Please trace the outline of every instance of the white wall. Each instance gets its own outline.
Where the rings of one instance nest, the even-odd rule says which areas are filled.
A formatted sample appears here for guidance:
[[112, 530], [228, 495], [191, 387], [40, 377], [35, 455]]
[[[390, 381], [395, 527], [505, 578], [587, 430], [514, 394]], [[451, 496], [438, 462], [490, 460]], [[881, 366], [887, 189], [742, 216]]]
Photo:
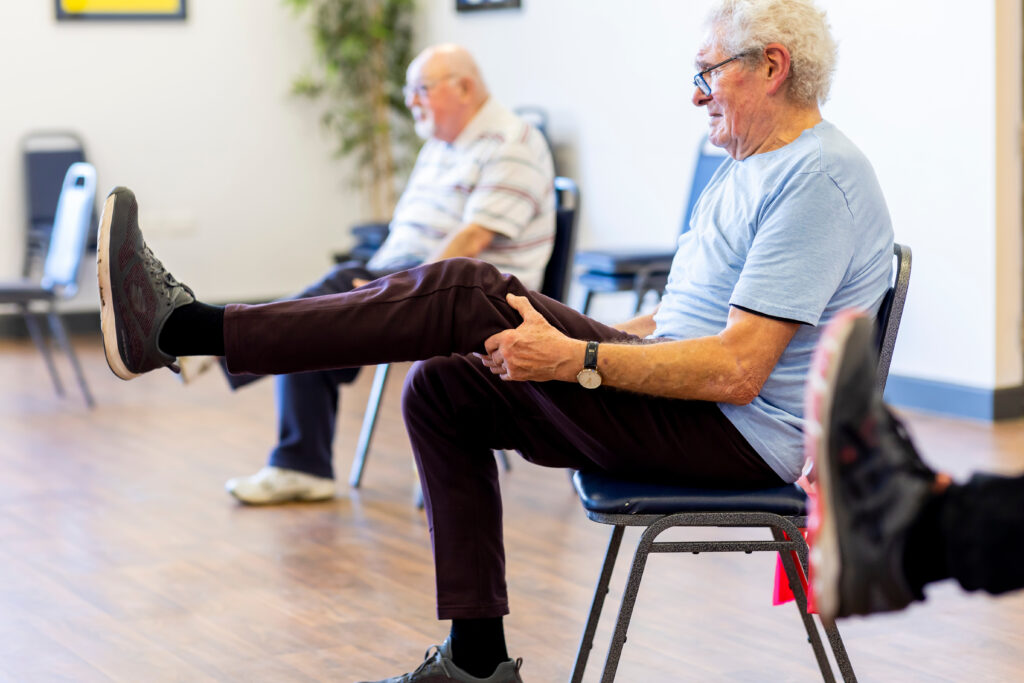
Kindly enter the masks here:
[[[896, 374], [982, 388], [1017, 385], [1022, 381], [1020, 328], [1021, 296], [1020, 142], [1021, 24], [1019, 3], [1003, 0], [979, 3], [925, 0], [843, 2], [823, 0], [841, 49], [832, 98], [822, 112], [859, 144], [873, 162], [888, 199], [898, 240], [913, 246], [915, 258], [910, 294], [892, 371]], [[693, 55], [700, 41], [699, 24], [710, 1], [647, 0], [629, 4], [607, 0], [524, 0], [522, 11], [457, 14], [446, 0], [423, 4], [421, 41], [460, 41], [477, 54], [496, 95], [509, 104], [541, 103], [551, 111], [553, 137], [575, 151], [565, 172], [577, 176], [583, 196], [581, 245], [670, 244], [676, 232], [696, 144], [704, 130], [704, 115], [690, 105]], [[996, 185], [997, 149], [1000, 186]]]
[[[53, 1], [0, 3], [0, 56], [4, 105], [0, 110], [0, 204], [6, 211], [0, 232], [0, 277], [14, 277], [21, 268], [23, 199], [19, 138], [30, 129], [71, 128], [84, 136], [90, 160], [97, 166], [101, 195], [118, 183], [135, 189], [140, 202], [140, 220], [154, 249], [174, 272], [212, 302], [277, 296], [296, 290], [327, 269], [330, 249], [348, 243], [348, 227], [363, 216], [361, 197], [349, 188], [343, 166], [333, 160], [312, 104], [288, 96], [290, 79], [311, 60], [304, 27], [279, 0], [221, 0], [189, 3], [187, 22], [55, 22]], [[97, 308], [96, 288], [85, 286], [74, 307]], [[87, 264], [85, 276], [92, 279], [95, 265]]]
[[[347, 242], [347, 227], [365, 216], [360, 195], [346, 185], [345, 167], [332, 159], [311, 105], [288, 97], [289, 79], [310, 61], [304, 27], [276, 0], [221, 0], [190, 3], [187, 23], [57, 24], [51, 2], [0, 2], [0, 51], [4, 104], [0, 111], [0, 205], [8, 208], [0, 236], [0, 278], [16, 275], [20, 267], [22, 199], [18, 138], [29, 129], [72, 128], [84, 135], [104, 188], [123, 183], [136, 189], [149, 240], [174, 271], [212, 301], [276, 296], [298, 288], [327, 268], [329, 251]], [[893, 373], [981, 388], [1021, 385], [1021, 183], [1020, 168], [1021, 8], [1012, 0], [975, 3], [929, 0], [823, 0], [840, 43], [839, 71], [824, 114], [857, 141], [873, 162], [889, 200], [898, 238], [915, 249], [914, 275]], [[583, 194], [581, 246], [673, 244], [696, 148], [705, 128], [704, 115], [690, 104], [692, 63], [707, 0], [523, 0], [523, 10], [456, 14], [453, 0], [420, 0], [420, 44], [453, 39], [475, 51], [495, 95], [509, 105], [537, 104], [547, 108], [566, 172], [579, 180]], [[96, 307], [95, 292], [87, 288], [77, 306]]]

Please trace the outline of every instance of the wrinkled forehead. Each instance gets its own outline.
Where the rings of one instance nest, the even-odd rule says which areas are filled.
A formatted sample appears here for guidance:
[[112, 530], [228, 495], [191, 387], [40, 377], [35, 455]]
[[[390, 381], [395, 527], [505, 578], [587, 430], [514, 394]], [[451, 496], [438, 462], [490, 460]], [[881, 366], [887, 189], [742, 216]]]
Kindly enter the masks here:
[[707, 30], [695, 55], [694, 64], [698, 71], [705, 69], [727, 58], [722, 47], [721, 32], [714, 26], [710, 26]]

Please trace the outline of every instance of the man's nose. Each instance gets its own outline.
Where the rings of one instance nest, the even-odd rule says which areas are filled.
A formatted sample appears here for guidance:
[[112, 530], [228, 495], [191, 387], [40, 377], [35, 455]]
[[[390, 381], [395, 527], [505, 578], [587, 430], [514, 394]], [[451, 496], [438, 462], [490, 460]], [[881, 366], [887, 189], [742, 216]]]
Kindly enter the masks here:
[[694, 86], [694, 91], [691, 100], [694, 106], [700, 107], [705, 105], [712, 100], [712, 95], [705, 95], [699, 87]]

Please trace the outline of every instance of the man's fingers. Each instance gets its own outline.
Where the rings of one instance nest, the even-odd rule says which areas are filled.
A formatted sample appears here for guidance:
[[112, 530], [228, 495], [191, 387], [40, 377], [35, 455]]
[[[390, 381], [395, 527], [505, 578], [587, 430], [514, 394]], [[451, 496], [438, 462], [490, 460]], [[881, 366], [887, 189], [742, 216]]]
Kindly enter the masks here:
[[510, 330], [504, 330], [493, 335], [484, 341], [484, 347], [489, 355], [494, 353], [498, 348]]
[[543, 318], [532, 305], [527, 297], [516, 295], [509, 292], [506, 297], [507, 301], [523, 318], [525, 322], [532, 321], [531, 318], [536, 317], [543, 320]]
[[353, 286], [357, 288], [367, 284], [369, 284], [370, 280], [359, 278], [353, 278]]

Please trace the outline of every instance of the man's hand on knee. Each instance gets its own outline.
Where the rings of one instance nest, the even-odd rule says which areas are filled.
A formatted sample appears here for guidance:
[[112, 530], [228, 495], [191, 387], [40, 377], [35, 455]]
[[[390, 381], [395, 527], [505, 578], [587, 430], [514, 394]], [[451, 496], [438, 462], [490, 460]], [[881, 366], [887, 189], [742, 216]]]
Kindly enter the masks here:
[[486, 354], [475, 354], [490, 371], [506, 381], [547, 381], [552, 380], [573, 381], [582, 364], [586, 342], [569, 338], [550, 325], [543, 316], [534, 309], [526, 297], [508, 294], [507, 301], [523, 318], [523, 323], [513, 329], [505, 330], [489, 337], [484, 343]]

